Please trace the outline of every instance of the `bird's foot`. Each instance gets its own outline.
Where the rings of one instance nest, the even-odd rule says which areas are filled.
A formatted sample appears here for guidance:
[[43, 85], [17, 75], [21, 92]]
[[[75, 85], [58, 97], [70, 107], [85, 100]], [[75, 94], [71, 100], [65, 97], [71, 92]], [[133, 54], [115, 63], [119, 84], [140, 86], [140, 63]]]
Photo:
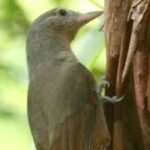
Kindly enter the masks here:
[[96, 91], [100, 96], [102, 93], [103, 89], [110, 86], [110, 83], [106, 80], [105, 76], [103, 76], [98, 83], [97, 88], [96, 86]]
[[107, 102], [110, 103], [114, 104], [115, 103], [122, 101], [124, 98], [124, 96], [119, 97], [115, 96], [111, 97], [107, 96], [101, 96], [100, 101], [103, 103]]
[[100, 98], [100, 101], [103, 103], [107, 102], [110, 103], [115, 103], [119, 102], [124, 99], [124, 96], [119, 97], [115, 96], [111, 97], [107, 96], [102, 96], [102, 93], [103, 89], [110, 86], [110, 83], [106, 80], [105, 76], [103, 76], [98, 84], [96, 88], [96, 91]]

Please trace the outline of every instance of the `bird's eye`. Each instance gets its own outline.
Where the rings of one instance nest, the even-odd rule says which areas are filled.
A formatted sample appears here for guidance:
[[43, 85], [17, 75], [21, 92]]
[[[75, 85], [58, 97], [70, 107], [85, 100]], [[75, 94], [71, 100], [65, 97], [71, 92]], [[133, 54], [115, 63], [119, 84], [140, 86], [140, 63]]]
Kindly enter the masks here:
[[63, 9], [60, 9], [58, 12], [58, 14], [62, 16], [66, 16], [67, 15], [67, 11]]

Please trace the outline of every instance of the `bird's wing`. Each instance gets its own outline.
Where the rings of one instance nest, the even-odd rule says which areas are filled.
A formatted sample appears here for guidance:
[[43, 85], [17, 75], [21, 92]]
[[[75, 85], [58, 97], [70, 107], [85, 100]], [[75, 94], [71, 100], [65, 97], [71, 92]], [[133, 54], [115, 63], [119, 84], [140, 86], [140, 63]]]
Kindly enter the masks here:
[[[35, 83], [30, 83], [29, 90], [29, 97], [28, 101], [29, 103], [29, 116], [30, 124], [35, 140], [44, 145], [49, 145], [49, 150], [65, 150], [88, 150], [89, 146], [94, 145], [92, 138], [99, 138], [96, 136], [102, 133], [100, 132], [104, 129], [98, 131], [98, 134], [93, 130], [99, 129], [101, 123], [103, 125], [104, 116], [103, 112], [98, 105], [98, 98], [96, 92], [95, 93], [96, 84], [91, 74], [85, 67], [78, 63], [74, 64], [67, 64], [61, 67], [61, 63], [54, 68], [43, 74], [42, 82], [37, 78]], [[63, 146], [64, 148], [59, 149]], [[42, 85], [40, 87], [37, 85]], [[41, 79], [40, 75], [39, 79]]]

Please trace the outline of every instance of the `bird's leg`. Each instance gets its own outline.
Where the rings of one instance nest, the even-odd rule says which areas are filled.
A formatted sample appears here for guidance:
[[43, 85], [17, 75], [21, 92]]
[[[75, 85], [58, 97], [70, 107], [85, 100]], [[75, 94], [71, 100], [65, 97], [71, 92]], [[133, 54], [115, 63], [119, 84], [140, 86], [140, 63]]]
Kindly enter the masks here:
[[107, 96], [103, 96], [102, 93], [103, 89], [110, 86], [109, 82], [104, 78], [106, 77], [102, 77], [96, 88], [96, 91], [99, 96], [101, 102], [103, 103], [107, 102], [112, 103], [116, 103], [120, 101], [125, 97], [123, 96], [119, 97], [119, 98], [116, 96], [111, 97]]
[[101, 96], [102, 94], [102, 92], [105, 87], [109, 87], [110, 86], [109, 82], [105, 79], [105, 76], [103, 76], [98, 83], [96, 88], [96, 92]]

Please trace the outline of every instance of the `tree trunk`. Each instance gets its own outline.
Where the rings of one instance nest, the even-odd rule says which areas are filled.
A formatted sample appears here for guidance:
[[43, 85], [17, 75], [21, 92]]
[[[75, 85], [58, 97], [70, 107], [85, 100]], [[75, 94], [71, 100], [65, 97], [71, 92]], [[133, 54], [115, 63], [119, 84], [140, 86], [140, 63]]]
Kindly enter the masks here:
[[123, 101], [113, 106], [108, 103], [105, 107], [105, 111], [109, 128], [112, 138], [112, 142], [108, 150], [150, 150], [150, 80], [149, 69], [150, 64], [149, 60], [150, 42], [150, 4], [149, 0], [115, 0], [113, 1], [106, 1], [106, 13], [105, 32], [107, 55], [106, 78], [110, 82], [110, 86], [107, 90], [107, 95], [124, 95], [125, 97]]

